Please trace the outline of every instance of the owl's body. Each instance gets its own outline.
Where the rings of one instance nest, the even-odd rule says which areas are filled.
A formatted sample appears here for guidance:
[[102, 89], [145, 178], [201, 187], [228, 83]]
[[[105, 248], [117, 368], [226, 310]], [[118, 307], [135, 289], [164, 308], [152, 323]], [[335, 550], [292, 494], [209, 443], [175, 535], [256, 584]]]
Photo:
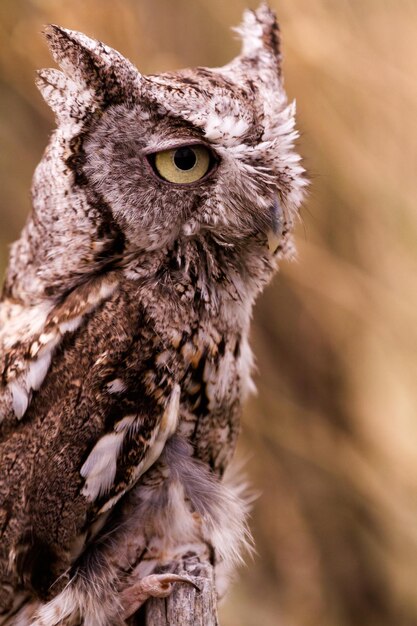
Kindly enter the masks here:
[[[295, 138], [293, 108], [287, 106], [281, 83], [278, 32], [274, 16], [266, 7], [247, 14], [241, 30], [244, 40], [243, 54], [223, 69], [199, 69], [145, 78], [118, 53], [77, 33], [51, 26], [47, 34], [53, 55], [63, 69], [41, 71], [38, 85], [57, 116], [58, 128], [34, 177], [33, 212], [19, 240], [13, 247], [0, 310], [0, 624], [51, 626], [55, 624], [116, 625], [126, 617], [122, 599], [133, 573], [138, 581], [194, 552], [215, 564], [218, 589], [246, 542], [245, 503], [223, 477], [235, 449], [242, 401], [251, 387], [251, 354], [247, 340], [253, 301], [274, 272], [276, 261], [290, 249], [289, 234], [304, 186], [299, 159], [291, 150]], [[267, 243], [270, 230], [279, 238], [279, 246], [271, 251]], [[207, 169], [194, 180], [189, 179], [201, 164]]]

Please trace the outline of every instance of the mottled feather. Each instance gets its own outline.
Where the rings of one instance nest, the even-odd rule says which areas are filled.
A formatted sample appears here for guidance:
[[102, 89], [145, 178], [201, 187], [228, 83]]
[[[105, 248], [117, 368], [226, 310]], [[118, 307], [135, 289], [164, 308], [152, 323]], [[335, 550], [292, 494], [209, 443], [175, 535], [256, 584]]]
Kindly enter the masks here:
[[[294, 105], [288, 104], [282, 84], [280, 38], [275, 16], [264, 4], [255, 12], [247, 11], [239, 31], [243, 41], [242, 53], [224, 68], [197, 68], [144, 77], [120, 53], [82, 34], [52, 25], [45, 30], [49, 47], [60, 69], [40, 70], [36, 84], [56, 115], [57, 127], [32, 182], [33, 208], [19, 240], [12, 247], [0, 308], [0, 625], [7, 626], [122, 625], [123, 601], [131, 584], [193, 553], [214, 563], [219, 594], [224, 593], [230, 573], [250, 543], [246, 522], [247, 504], [239, 486], [227, 484], [227, 469], [235, 451], [242, 402], [252, 389], [252, 357], [248, 337], [253, 302], [272, 276], [280, 259], [293, 253], [291, 233], [306, 184], [295, 142]], [[168, 182], [155, 165], [158, 153], [196, 146], [207, 154], [207, 173], [191, 183]]]

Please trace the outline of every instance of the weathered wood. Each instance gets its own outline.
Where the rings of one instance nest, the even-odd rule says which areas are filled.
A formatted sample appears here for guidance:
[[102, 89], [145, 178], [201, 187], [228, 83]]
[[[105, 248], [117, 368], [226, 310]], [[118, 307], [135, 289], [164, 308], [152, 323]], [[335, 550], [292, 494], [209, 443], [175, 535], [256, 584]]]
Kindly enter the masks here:
[[217, 600], [214, 582], [213, 569], [210, 564], [201, 562], [195, 557], [191, 557], [178, 565], [174, 573], [191, 577], [199, 589], [188, 583], [175, 583], [172, 594], [168, 598], [162, 599], [151, 598], [146, 604], [146, 626], [219, 626], [217, 614]]

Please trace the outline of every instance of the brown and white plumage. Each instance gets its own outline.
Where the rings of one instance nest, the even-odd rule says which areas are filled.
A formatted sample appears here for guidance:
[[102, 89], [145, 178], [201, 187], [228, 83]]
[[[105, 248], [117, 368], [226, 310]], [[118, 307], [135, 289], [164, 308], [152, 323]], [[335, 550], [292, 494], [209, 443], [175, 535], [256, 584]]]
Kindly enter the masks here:
[[[273, 274], [278, 259], [291, 252], [291, 229], [306, 186], [298, 156], [294, 152], [294, 106], [288, 105], [282, 85], [278, 28], [273, 14], [264, 4], [255, 12], [247, 12], [239, 31], [243, 39], [243, 53], [224, 68], [201, 68], [145, 77], [117, 52], [81, 34], [51, 25], [46, 32], [51, 52], [61, 69], [39, 71], [38, 86], [57, 117], [57, 127], [33, 180], [33, 210], [19, 240], [13, 245], [0, 311], [0, 624], [50, 626], [61, 624], [116, 625], [126, 619], [127, 573], [140, 581], [188, 553], [207, 554], [215, 564], [219, 589], [246, 542], [245, 506], [238, 489], [227, 486], [224, 476], [235, 447], [242, 401], [251, 388], [248, 333], [253, 301]], [[170, 154], [175, 168], [180, 147], [208, 169], [193, 182], [168, 181], [158, 169], [158, 154]], [[272, 251], [267, 242], [271, 230], [279, 242]], [[187, 165], [179, 174], [193, 172]]]

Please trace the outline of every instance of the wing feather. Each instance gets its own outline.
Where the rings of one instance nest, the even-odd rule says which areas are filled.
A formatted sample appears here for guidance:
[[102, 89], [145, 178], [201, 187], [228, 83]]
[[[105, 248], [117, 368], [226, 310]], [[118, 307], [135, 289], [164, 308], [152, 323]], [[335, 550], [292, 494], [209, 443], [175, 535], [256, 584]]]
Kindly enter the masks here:
[[67, 333], [75, 332], [87, 316], [112, 295], [117, 286], [117, 282], [114, 278], [98, 277], [76, 288], [61, 302], [45, 301], [35, 305], [25, 305], [14, 302], [6, 298], [0, 305], [0, 424], [4, 419], [21, 420], [26, 413], [32, 397], [32, 392], [39, 390], [48, 372], [53, 355]]
[[[43, 595], [52, 583], [65, 586], [70, 565], [79, 556], [84, 541], [89, 541], [99, 527], [97, 523], [157, 460], [178, 422], [181, 390], [167, 361], [157, 358], [167, 347], [157, 344], [160, 339], [138, 298], [138, 285], [126, 281], [112, 292], [107, 283], [97, 285], [94, 298], [79, 291], [47, 313], [42, 329], [38, 323], [35, 333], [26, 332], [23, 367], [16, 376], [7, 358], [3, 361], [6, 383], [2, 391], [14, 410], [15, 420], [6, 420], [0, 433], [0, 511], [7, 511], [7, 521], [0, 529], [0, 592], [3, 580], [14, 587], [36, 585], [36, 592]], [[41, 349], [30, 359], [27, 355], [31, 347], [46, 337], [52, 341], [53, 332], [59, 333], [59, 339], [50, 353]], [[61, 334], [61, 326], [80, 316], [84, 323]], [[25, 394], [29, 387], [33, 392], [26, 408]], [[3, 329], [3, 346], [8, 335]], [[16, 420], [17, 415], [24, 415], [24, 419]]]

